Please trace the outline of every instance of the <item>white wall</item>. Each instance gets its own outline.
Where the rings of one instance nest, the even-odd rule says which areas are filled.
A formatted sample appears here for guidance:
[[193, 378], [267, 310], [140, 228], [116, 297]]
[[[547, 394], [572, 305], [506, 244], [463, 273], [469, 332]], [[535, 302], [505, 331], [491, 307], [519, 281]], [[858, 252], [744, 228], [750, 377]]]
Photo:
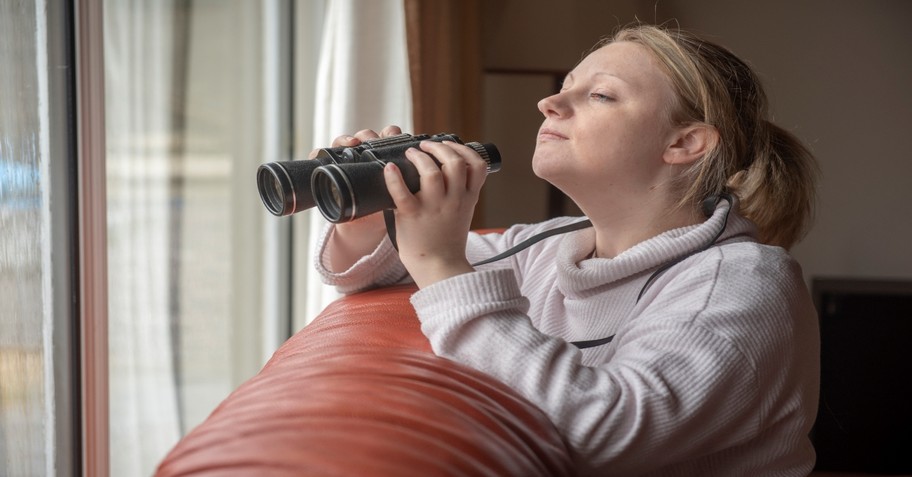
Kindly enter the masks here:
[[[909, 245], [912, 229], [912, 148], [905, 143], [912, 133], [912, 30], [907, 24], [912, 15], [912, 2], [901, 0], [834, 1], [808, 0], [804, 2], [731, 0], [725, 2], [705, 0], [614, 1], [579, 0], [560, 2], [541, 0], [496, 0], [485, 4], [486, 68], [567, 69], [600, 37], [638, 17], [644, 21], [676, 19], [682, 28], [695, 31], [726, 45], [753, 65], [765, 82], [775, 120], [802, 138], [818, 157], [822, 171], [817, 219], [807, 238], [792, 250], [809, 277], [841, 277], [912, 278], [912, 252]], [[509, 208], [540, 207], [541, 200], [526, 196], [522, 202], [492, 200], [488, 195], [487, 208], [505, 207], [486, 214], [504, 220]], [[506, 148], [529, 155], [534, 143], [534, 130], [526, 131], [528, 144], [511, 135], [505, 143]], [[513, 117], [519, 125], [531, 121], [522, 115], [539, 115], [533, 104], [514, 113], [499, 110], [498, 117]], [[508, 167], [528, 167], [528, 157], [504, 156], [504, 181], [510, 173]], [[488, 104], [518, 89], [502, 83], [496, 91], [487, 91]], [[492, 132], [505, 130], [503, 124], [485, 126]], [[508, 13], [526, 11], [526, 16]], [[484, 138], [496, 143], [497, 137]]]

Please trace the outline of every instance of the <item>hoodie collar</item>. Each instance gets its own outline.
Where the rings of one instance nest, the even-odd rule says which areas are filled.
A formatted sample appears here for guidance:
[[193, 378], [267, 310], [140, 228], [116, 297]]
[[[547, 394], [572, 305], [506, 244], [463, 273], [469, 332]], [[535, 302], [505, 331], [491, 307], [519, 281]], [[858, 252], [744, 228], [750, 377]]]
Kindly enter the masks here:
[[[603, 259], [588, 259], [595, 244], [595, 233], [592, 227], [571, 233], [561, 239], [556, 259], [558, 270], [558, 286], [566, 296], [582, 294], [596, 287], [601, 287], [658, 267], [666, 263], [705, 247], [724, 225], [725, 229], [716, 244], [741, 235], [746, 239], [756, 239], [756, 225], [737, 213], [737, 199], [732, 203], [720, 201], [713, 214], [704, 223], [669, 230], [637, 244], [613, 258]], [[733, 208], [731, 212], [726, 223], [726, 213]]]

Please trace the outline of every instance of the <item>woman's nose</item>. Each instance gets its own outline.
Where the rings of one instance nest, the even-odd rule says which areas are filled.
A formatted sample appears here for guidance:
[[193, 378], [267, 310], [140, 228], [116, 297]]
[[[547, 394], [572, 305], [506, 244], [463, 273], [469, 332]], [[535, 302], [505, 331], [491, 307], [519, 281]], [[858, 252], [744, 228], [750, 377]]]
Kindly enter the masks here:
[[537, 105], [540, 112], [546, 117], [550, 117], [554, 116], [561, 117], [566, 115], [566, 110], [562, 103], [561, 93], [557, 93], [540, 100]]

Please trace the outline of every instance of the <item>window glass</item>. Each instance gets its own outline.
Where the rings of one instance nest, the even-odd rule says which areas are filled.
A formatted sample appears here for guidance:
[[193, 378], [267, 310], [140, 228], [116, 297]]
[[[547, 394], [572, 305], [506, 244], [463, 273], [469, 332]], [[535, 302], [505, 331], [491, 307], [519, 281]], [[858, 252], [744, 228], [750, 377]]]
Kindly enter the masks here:
[[0, 2], [0, 84], [0, 475], [46, 475], [47, 463], [53, 456], [53, 450], [48, 443], [53, 437], [52, 387], [44, 371], [51, 358], [48, 342], [51, 332], [48, 311], [51, 305], [44, 300], [49, 271], [47, 203], [45, 199], [47, 184], [45, 173], [47, 159], [42, 147], [41, 110], [46, 93], [39, 82], [39, 72], [45, 65], [39, 53], [41, 31], [38, 27], [37, 8], [30, 2]]

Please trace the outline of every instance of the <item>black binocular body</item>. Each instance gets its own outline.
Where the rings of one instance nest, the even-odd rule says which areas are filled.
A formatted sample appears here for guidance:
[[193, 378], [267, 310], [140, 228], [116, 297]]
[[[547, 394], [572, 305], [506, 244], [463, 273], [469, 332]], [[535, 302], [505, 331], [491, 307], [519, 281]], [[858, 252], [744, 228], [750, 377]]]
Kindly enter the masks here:
[[[392, 162], [398, 166], [410, 191], [415, 194], [420, 188], [419, 172], [405, 156], [406, 149], [419, 146], [421, 141], [450, 142], [464, 143], [454, 134], [421, 135], [401, 134], [367, 141], [357, 146], [319, 149], [315, 159], [273, 162], [260, 165], [257, 171], [257, 185], [260, 196], [267, 209], [276, 216], [286, 216], [317, 206], [323, 216], [330, 222], [337, 223], [349, 221], [387, 209], [394, 208], [394, 203], [387, 190], [383, 173], [385, 163]], [[501, 157], [494, 144], [463, 143], [477, 152], [487, 162], [489, 174], [500, 170]]]

